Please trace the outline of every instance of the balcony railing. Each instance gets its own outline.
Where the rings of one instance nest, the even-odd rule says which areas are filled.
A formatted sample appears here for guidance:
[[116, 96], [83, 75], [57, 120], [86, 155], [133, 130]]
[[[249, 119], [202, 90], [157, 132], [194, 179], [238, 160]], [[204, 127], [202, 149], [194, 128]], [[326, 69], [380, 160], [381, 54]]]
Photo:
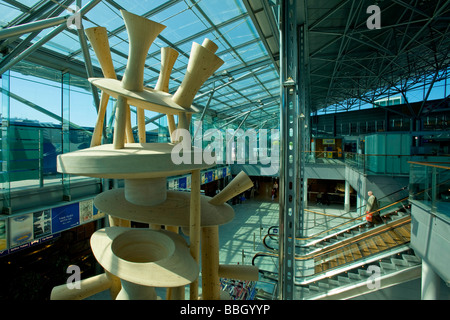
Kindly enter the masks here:
[[409, 161], [410, 167], [410, 184], [409, 189], [410, 195], [410, 199], [419, 202], [430, 209], [433, 212], [438, 212], [445, 215], [450, 218], [450, 162], [423, 162]]
[[334, 151], [310, 151], [305, 153], [305, 163], [310, 164], [317, 164], [346, 165], [355, 169], [363, 174], [376, 175], [390, 175], [403, 176], [409, 174], [409, 166], [408, 161], [412, 159], [410, 155], [391, 155], [369, 154], [364, 154], [348, 152]]
[[374, 175], [388, 175], [403, 176], [409, 174], [409, 166], [408, 162], [412, 157], [409, 155], [396, 155], [374, 154], [361, 154], [357, 153], [345, 152], [344, 155], [345, 160], [345, 164], [358, 170], [365, 174]]

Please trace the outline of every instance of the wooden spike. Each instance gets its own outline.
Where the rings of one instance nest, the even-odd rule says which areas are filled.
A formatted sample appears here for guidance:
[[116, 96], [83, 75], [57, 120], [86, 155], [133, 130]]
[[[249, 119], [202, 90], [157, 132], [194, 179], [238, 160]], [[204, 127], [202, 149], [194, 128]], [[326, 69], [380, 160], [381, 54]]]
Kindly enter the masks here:
[[209, 201], [209, 203], [215, 205], [219, 205], [223, 204], [227, 201], [252, 187], [253, 183], [246, 173], [242, 170], [222, 191]]
[[53, 300], [82, 300], [95, 294], [111, 288], [112, 284], [112, 280], [104, 273], [99, 275], [86, 279], [79, 281], [79, 289], [71, 289], [65, 284], [57, 286], [52, 289], [50, 299]]

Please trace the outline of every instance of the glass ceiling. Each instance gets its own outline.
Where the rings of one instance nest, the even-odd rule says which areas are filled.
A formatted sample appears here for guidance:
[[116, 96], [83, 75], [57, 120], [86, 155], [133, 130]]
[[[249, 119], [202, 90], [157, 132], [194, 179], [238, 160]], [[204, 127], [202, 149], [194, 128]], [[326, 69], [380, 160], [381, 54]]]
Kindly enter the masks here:
[[[219, 48], [216, 53], [225, 63], [203, 86], [194, 100], [194, 105], [202, 109], [208, 105], [208, 100], [212, 97], [208, 109], [208, 113], [223, 119], [252, 110], [245, 123], [247, 127], [259, 127], [270, 128], [278, 125], [279, 97], [279, 76], [241, 0], [142, 0], [138, 1], [120, 0], [103, 0], [87, 13], [83, 20], [83, 28], [102, 26], [107, 28], [114, 66], [118, 75], [123, 75], [127, 63], [128, 47], [128, 36], [119, 10], [123, 9], [148, 18], [166, 26], [149, 50], [144, 75], [144, 85], [151, 87], [155, 85], [159, 76], [161, 47], [171, 46], [179, 52], [179, 56], [172, 72], [169, 87], [170, 93], [174, 93], [184, 77], [192, 42], [202, 43], [206, 37], [215, 42]], [[76, 5], [83, 7], [91, 1], [85, 0], [81, 1], [47, 0], [43, 1], [23, 0], [19, 1], [9, 0], [0, 0], [0, 27], [4, 28], [23, 23], [28, 17], [31, 21], [43, 19], [42, 13], [47, 14], [61, 9], [60, 16], [68, 15], [67, 4], [74, 10]], [[84, 59], [76, 29], [65, 29], [42, 47], [67, 56], [67, 62], [80, 61], [84, 63]], [[48, 34], [53, 28], [42, 30], [33, 40], [34, 42]], [[100, 67], [92, 48], [90, 51], [93, 67]], [[46, 11], [41, 8], [50, 5], [51, 9]], [[25, 39], [30, 34], [24, 34], [20, 39]]]

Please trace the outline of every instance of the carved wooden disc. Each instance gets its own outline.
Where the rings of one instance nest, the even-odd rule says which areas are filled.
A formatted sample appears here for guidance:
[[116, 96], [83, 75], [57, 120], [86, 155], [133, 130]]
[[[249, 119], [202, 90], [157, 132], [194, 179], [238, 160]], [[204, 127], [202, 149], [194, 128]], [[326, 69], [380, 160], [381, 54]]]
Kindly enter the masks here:
[[195, 164], [195, 154], [202, 151], [197, 148], [192, 148], [190, 154], [191, 164], [180, 163], [176, 164], [172, 161], [171, 152], [175, 145], [171, 143], [148, 143], [144, 144], [134, 143], [129, 143], [122, 149], [114, 149], [112, 144], [107, 144], [59, 155], [57, 159], [57, 168], [58, 172], [83, 176], [116, 179], [139, 179], [163, 177], [185, 174], [198, 169], [204, 169], [214, 166], [205, 163]]
[[120, 278], [133, 283], [154, 287], [176, 287], [190, 284], [197, 279], [199, 272], [199, 267], [190, 254], [186, 241], [179, 234], [163, 230], [155, 230], [138, 228], [111, 227], [96, 231], [91, 238], [91, 248], [96, 259], [104, 269]]
[[[132, 204], [125, 199], [124, 193], [124, 189], [114, 189], [102, 193], [95, 197], [94, 204], [97, 209], [114, 217], [143, 223], [167, 225], [171, 226], [190, 227], [190, 193], [178, 191], [167, 191], [167, 199], [163, 202], [154, 206], [143, 206]], [[225, 224], [233, 220], [235, 213], [231, 206], [227, 204], [217, 205], [213, 205], [209, 203], [210, 197], [201, 195], [201, 227], [221, 225]]]

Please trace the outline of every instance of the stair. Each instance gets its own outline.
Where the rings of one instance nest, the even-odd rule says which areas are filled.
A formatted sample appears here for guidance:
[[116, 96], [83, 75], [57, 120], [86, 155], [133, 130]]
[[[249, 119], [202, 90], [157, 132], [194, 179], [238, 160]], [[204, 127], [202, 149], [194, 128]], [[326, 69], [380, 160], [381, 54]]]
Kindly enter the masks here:
[[[312, 238], [305, 241], [297, 239], [296, 249], [298, 254], [305, 255], [305, 254], [321, 250], [324, 248], [353, 237], [366, 231], [365, 228], [366, 222], [364, 221], [355, 219], [350, 223], [345, 223], [342, 227], [334, 229], [327, 234], [322, 234], [316, 239]], [[384, 222], [386, 224], [410, 215], [409, 209], [402, 206], [393, 209], [388, 212], [381, 215]], [[263, 241], [264, 246], [272, 252], [278, 252], [278, 232], [273, 230], [278, 230], [277, 226], [274, 226], [268, 229], [268, 233]]]
[[[421, 277], [421, 260], [415, 256], [409, 245], [411, 234], [411, 219], [409, 207], [401, 207], [382, 214], [383, 223], [369, 229], [365, 227], [365, 220], [355, 220], [331, 231], [319, 238], [297, 241], [295, 263], [295, 287], [294, 300], [347, 299], [400, 283]], [[272, 248], [264, 243], [271, 253], [259, 253], [253, 258], [272, 257], [278, 256], [277, 244], [277, 234], [268, 233], [265, 239], [271, 239]], [[261, 277], [275, 281], [279, 280], [277, 272], [266, 270], [260, 270]]]
[[411, 254], [410, 249], [406, 247], [403, 253], [398, 253], [374, 263], [349, 270], [324, 279], [319, 280], [307, 285], [296, 286], [295, 299], [307, 300], [348, 299], [365, 294], [397, 284], [419, 278], [421, 275], [421, 260], [413, 254]]
[[[366, 223], [365, 221], [358, 221], [352, 224], [348, 225], [343, 228], [337, 229], [332, 233], [322, 238], [310, 241], [309, 242], [299, 246], [304, 249], [308, 247], [308, 252], [312, 252], [317, 251], [329, 246], [353, 237], [358, 235], [366, 231], [365, 227]], [[398, 208], [386, 214], [382, 214], [382, 218], [385, 224], [389, 223], [396, 220], [401, 219], [410, 215], [404, 208]], [[303, 249], [303, 254], [305, 251]]]
[[362, 234], [349, 240], [352, 241], [343, 241], [320, 251], [318, 255], [314, 258], [315, 274], [321, 273], [345, 264], [348, 264], [353, 262], [379, 253], [400, 245], [409, 243], [410, 239], [410, 222], [406, 223], [386, 231], [374, 232], [367, 235]]
[[[297, 299], [344, 299], [370, 292], [372, 287], [371, 282], [377, 280], [378, 288], [389, 286], [401, 279], [411, 280], [420, 277], [421, 263], [420, 259], [415, 256], [409, 246], [410, 238], [410, 217], [406, 216], [396, 220], [389, 225], [380, 227], [353, 237], [347, 241], [342, 241], [318, 252], [314, 257], [314, 274], [303, 278], [297, 282]], [[375, 271], [379, 272], [376, 278], [371, 276]]]

